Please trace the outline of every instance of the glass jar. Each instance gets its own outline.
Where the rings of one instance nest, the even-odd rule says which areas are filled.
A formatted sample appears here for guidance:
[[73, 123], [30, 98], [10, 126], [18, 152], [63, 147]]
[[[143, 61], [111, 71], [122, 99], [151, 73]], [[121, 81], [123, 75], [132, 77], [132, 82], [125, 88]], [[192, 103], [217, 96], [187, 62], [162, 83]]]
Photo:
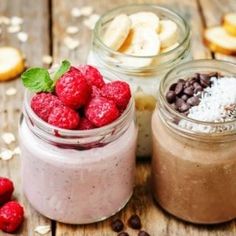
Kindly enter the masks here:
[[[24, 192], [27, 198], [33, 207], [42, 214], [49, 218], [60, 222], [74, 224], [85, 224], [100, 221], [113, 215], [124, 207], [132, 195], [134, 183], [135, 159], [135, 154], [137, 134], [137, 129], [134, 120], [134, 101], [131, 99], [126, 109], [119, 118], [110, 124], [102, 127], [89, 130], [67, 130], [58, 128], [50, 125], [39, 118], [32, 110], [30, 104], [32, 95], [28, 91], [25, 97], [23, 111], [19, 129], [20, 145], [22, 152], [22, 179]], [[106, 80], [119, 80], [113, 74], [103, 71], [101, 71]]]
[[[108, 12], [102, 16], [96, 25], [93, 34], [93, 40], [91, 49], [88, 58], [88, 64], [90, 64], [104, 67], [119, 75], [121, 79], [129, 83], [136, 100], [136, 116], [139, 129], [138, 139], [137, 154], [140, 157], [149, 157], [151, 154], [151, 116], [156, 104], [156, 97], [160, 81], [167, 72], [182, 61], [189, 59], [190, 43], [190, 30], [186, 21], [180, 16], [172, 11], [157, 5], [145, 4], [138, 5], [129, 5], [117, 8]], [[103, 43], [102, 38], [104, 31], [113, 18], [120, 14], [131, 14], [141, 11], [146, 11], [155, 13], [162, 19], [169, 19], [174, 21], [178, 25], [179, 31], [179, 45], [175, 48], [169, 51], [156, 56], [147, 56], [143, 57], [137, 56], [133, 56], [117, 52], [109, 48]], [[141, 68], [137, 66], [144, 60], [151, 60], [152, 64]]]
[[198, 60], [180, 65], [168, 73], [160, 85], [159, 92], [158, 103], [152, 118], [153, 149], [152, 168], [152, 174], [153, 194], [158, 203], [168, 212], [184, 220], [195, 223], [208, 224], [218, 223], [228, 221], [236, 217], [236, 124], [236, 120], [225, 122], [203, 122], [189, 118], [177, 112], [170, 106], [166, 100], [165, 95], [168, 90], [169, 86], [181, 78], [187, 78], [195, 73], [201, 73], [218, 72], [223, 75], [236, 76], [236, 65], [222, 61], [212, 60]]

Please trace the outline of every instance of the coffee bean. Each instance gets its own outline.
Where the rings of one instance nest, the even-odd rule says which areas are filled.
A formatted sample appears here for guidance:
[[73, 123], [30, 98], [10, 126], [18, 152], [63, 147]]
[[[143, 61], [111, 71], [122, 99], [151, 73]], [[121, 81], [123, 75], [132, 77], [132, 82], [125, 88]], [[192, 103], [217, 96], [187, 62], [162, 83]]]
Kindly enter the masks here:
[[119, 236], [128, 236], [130, 235], [126, 232], [122, 232], [117, 235]]
[[119, 219], [116, 219], [112, 221], [111, 224], [112, 230], [116, 232], [119, 232], [123, 230], [124, 226], [123, 222]]
[[189, 87], [185, 88], [183, 92], [188, 95], [191, 96], [194, 94], [194, 91], [192, 87]]
[[178, 95], [182, 92], [183, 88], [183, 84], [184, 86], [183, 82], [178, 82], [175, 88], [175, 94]]
[[176, 97], [176, 95], [174, 91], [168, 91], [166, 95], [166, 98], [169, 103], [171, 103], [175, 101]]
[[178, 83], [173, 83], [169, 88], [169, 90], [174, 91], [177, 84]]
[[139, 230], [138, 236], [149, 236], [151, 235], [146, 232], [142, 230], [140, 232]]
[[185, 102], [189, 97], [185, 94], [184, 93], [181, 97], [181, 100], [182, 98]]
[[129, 218], [128, 223], [129, 226], [134, 229], [140, 229], [142, 227], [141, 222], [141, 221], [138, 215], [134, 214], [136, 215], [133, 215]]
[[180, 112], [184, 112], [188, 110], [189, 108], [190, 110], [190, 105], [184, 102], [185, 103], [180, 104], [182, 105], [178, 107], [178, 109]]
[[191, 97], [187, 100], [187, 104], [192, 105], [190, 106], [195, 106], [199, 104], [200, 102], [200, 101], [199, 97], [195, 96], [192, 97]]

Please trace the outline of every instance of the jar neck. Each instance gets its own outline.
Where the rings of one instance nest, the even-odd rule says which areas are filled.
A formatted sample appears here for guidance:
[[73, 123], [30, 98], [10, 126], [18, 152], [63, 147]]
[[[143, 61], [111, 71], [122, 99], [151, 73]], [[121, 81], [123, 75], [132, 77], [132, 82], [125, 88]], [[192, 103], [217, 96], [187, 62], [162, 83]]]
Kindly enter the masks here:
[[39, 118], [30, 107], [30, 101], [33, 94], [26, 92], [24, 101], [23, 114], [21, 121], [25, 120], [27, 126], [31, 132], [41, 140], [56, 146], [63, 148], [71, 148], [80, 150], [84, 150], [93, 148], [97, 147], [101, 147], [110, 143], [116, 140], [127, 131], [130, 126], [132, 121], [134, 121], [134, 103], [132, 98], [127, 107], [120, 117], [112, 123], [102, 127], [88, 130], [69, 130], [58, 128], [47, 123]]
[[221, 142], [232, 141], [236, 140], [236, 120], [229, 121], [225, 122], [206, 122], [193, 119], [181, 114], [171, 107], [169, 103], [166, 100], [165, 95], [169, 88], [171, 84], [175, 83], [180, 79], [184, 79], [189, 77], [196, 73], [205, 73], [218, 72], [223, 75], [235, 76], [236, 65], [227, 62], [215, 60], [196, 60], [194, 61], [185, 63], [180, 65], [176, 68], [170, 71], [161, 82], [159, 87], [158, 100], [159, 101], [157, 109], [158, 109], [157, 114], [160, 118], [163, 124], [178, 135], [186, 137], [186, 138], [195, 139], [208, 142], [209, 141]]
[[[117, 8], [103, 15], [97, 23], [93, 32], [93, 40], [92, 47], [93, 55], [98, 63], [100, 65], [120, 73], [129, 74], [139, 76], [157, 74], [164, 70], [168, 70], [178, 64], [182, 60], [188, 56], [190, 51], [190, 30], [189, 26], [185, 20], [180, 16], [172, 11], [157, 5], [147, 4], [141, 4], [139, 5], [128, 5], [123, 7]], [[141, 11], [148, 11], [152, 12], [165, 19], [169, 19], [174, 21], [178, 25], [179, 33], [179, 45], [173, 49], [167, 52], [158, 55], [148, 56], [135, 56], [129, 55], [115, 51], [108, 47], [104, 44], [102, 39], [104, 32], [108, 25], [114, 17], [122, 13], [125, 14], [132, 14]], [[151, 63], [147, 63], [148, 65], [143, 67], [139, 67], [136, 65], [140, 65], [140, 61], [145, 61], [146, 59], [147, 62], [151, 61]], [[124, 63], [129, 61], [133, 63]]]

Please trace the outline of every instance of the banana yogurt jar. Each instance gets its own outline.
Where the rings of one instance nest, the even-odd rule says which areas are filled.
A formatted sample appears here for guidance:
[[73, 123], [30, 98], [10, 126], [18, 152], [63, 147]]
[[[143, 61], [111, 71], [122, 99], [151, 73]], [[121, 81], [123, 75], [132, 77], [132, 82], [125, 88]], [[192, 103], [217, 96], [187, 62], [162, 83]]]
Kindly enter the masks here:
[[97, 23], [93, 32], [92, 46], [88, 58], [88, 63], [111, 70], [118, 75], [120, 79], [129, 83], [135, 98], [136, 113], [137, 123], [139, 128], [137, 152], [137, 157], [150, 157], [152, 152], [151, 147], [151, 117], [156, 104], [157, 93], [160, 80], [164, 77], [167, 72], [181, 62], [189, 59], [190, 39], [190, 30], [186, 21], [179, 15], [172, 11], [157, 5], [143, 4], [138, 5], [128, 5], [114, 9], [104, 14]]

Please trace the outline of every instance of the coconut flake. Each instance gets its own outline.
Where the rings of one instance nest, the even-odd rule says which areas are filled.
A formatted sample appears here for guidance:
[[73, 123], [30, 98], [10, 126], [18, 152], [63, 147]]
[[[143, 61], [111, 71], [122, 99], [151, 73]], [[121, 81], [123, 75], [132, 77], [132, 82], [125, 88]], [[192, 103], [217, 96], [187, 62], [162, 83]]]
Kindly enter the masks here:
[[7, 89], [5, 93], [7, 96], [12, 96], [16, 94], [17, 92], [16, 88], [12, 87], [11, 87]]
[[35, 232], [41, 235], [44, 235], [50, 232], [51, 230], [51, 229], [50, 225], [39, 225], [41, 226], [37, 226], [34, 230]]
[[4, 142], [9, 145], [10, 144], [14, 142], [15, 142], [16, 139], [15, 138], [14, 134], [9, 132], [5, 132], [7, 133], [2, 134], [2, 136], [1, 136]]

